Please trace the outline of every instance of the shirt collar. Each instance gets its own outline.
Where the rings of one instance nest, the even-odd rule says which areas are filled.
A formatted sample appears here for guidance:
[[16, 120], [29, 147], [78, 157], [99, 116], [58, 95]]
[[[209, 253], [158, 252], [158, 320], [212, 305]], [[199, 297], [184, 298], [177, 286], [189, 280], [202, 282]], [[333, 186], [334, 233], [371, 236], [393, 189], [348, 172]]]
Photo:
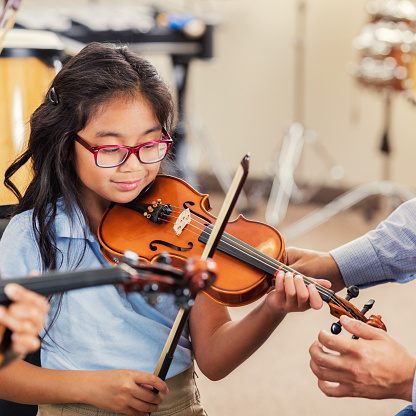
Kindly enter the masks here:
[[73, 223], [67, 214], [64, 201], [62, 197], [60, 197], [57, 202], [57, 210], [55, 218], [55, 226], [57, 238], [58, 237], [77, 239], [83, 239], [86, 237], [88, 241], [97, 242], [97, 238], [91, 231], [87, 224], [85, 219], [80, 210], [79, 207], [75, 207], [74, 218]]

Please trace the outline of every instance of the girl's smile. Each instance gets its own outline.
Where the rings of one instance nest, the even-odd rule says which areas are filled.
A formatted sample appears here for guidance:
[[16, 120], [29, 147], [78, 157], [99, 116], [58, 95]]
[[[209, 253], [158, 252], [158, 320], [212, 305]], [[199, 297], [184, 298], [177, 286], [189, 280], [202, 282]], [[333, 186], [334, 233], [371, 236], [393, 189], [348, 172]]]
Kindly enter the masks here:
[[138, 181], [134, 181], [128, 182], [129, 181], [119, 182], [115, 181], [116, 184], [122, 189], [126, 191], [132, 191], [136, 189], [140, 184], [141, 180], [136, 180]]

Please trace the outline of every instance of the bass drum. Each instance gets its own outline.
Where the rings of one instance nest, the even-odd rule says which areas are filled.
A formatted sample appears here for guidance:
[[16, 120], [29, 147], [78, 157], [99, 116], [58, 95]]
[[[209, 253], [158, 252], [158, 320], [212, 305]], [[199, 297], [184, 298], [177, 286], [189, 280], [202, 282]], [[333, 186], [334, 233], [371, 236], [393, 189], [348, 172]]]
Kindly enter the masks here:
[[[2, 53], [0, 55], [0, 80], [1, 84], [0, 109], [0, 204], [11, 204], [17, 202], [13, 194], [3, 184], [5, 171], [10, 164], [25, 148], [29, 133], [29, 121], [31, 113], [39, 106], [50, 84], [56, 73], [60, 69], [64, 53], [64, 45], [56, 35], [50, 32], [19, 29], [11, 29], [5, 37]], [[30, 168], [25, 166], [13, 177], [13, 181], [21, 192], [27, 187], [31, 178]]]

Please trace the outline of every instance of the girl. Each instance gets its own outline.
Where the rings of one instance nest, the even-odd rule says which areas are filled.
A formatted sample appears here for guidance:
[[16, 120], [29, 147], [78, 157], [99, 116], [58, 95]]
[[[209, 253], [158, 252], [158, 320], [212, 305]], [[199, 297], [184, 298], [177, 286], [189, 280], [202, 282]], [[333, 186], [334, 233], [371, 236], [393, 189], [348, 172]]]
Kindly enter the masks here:
[[[25, 163], [31, 160], [34, 176], [1, 240], [0, 268], [6, 276], [23, 275], [31, 270], [66, 270], [94, 268], [108, 266], [101, 253], [96, 233], [99, 222], [110, 201], [125, 203], [132, 201], [154, 180], [160, 169], [160, 162], [167, 154], [171, 140], [167, 132], [172, 128], [173, 110], [172, 98], [166, 86], [150, 63], [124, 48], [92, 43], [69, 61], [57, 75], [44, 101], [31, 117], [31, 133], [27, 151], [7, 170], [5, 183], [19, 195], [9, 178]], [[144, 415], [150, 412], [155, 415], [205, 415], [193, 377], [193, 357], [203, 373], [212, 380], [219, 380], [231, 372], [261, 346], [288, 312], [322, 307], [322, 300], [313, 285], [305, 286], [302, 279], [279, 274], [276, 279], [276, 289], [268, 294], [260, 305], [239, 322], [232, 322], [226, 308], [217, 304], [202, 293], [197, 296], [187, 327], [182, 335], [165, 383], [152, 374], [178, 311], [173, 300], [167, 296], [153, 308], [148, 305], [139, 294], [126, 295], [114, 285], [69, 292], [60, 297], [52, 296], [41, 355], [42, 368], [21, 361], [11, 364], [0, 376], [0, 395], [8, 400], [39, 405], [38, 416], [53, 415]]]

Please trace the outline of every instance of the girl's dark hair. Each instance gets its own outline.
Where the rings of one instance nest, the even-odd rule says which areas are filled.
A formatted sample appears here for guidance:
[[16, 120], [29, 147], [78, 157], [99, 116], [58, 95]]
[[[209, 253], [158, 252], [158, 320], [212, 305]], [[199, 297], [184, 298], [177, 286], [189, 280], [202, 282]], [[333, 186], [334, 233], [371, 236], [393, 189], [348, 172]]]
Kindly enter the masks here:
[[[30, 121], [30, 134], [27, 150], [14, 161], [6, 171], [4, 183], [17, 197], [19, 201], [14, 214], [30, 209], [34, 210], [32, 226], [39, 246], [44, 269], [59, 269], [62, 262], [57, 260], [58, 253], [53, 223], [55, 217], [58, 198], [62, 197], [67, 214], [72, 222], [76, 220], [77, 207], [86, 216], [78, 191], [79, 180], [73, 165], [74, 144], [75, 134], [84, 128], [97, 109], [114, 97], [134, 98], [139, 96], [145, 99], [152, 107], [157, 120], [169, 131], [172, 127], [174, 110], [173, 100], [168, 88], [155, 69], [153, 65], [127, 48], [108, 44], [92, 43], [83, 49], [74, 57], [67, 61], [55, 78], [43, 102], [32, 115]], [[23, 196], [11, 180], [14, 173], [30, 160], [32, 166], [33, 178]]]

